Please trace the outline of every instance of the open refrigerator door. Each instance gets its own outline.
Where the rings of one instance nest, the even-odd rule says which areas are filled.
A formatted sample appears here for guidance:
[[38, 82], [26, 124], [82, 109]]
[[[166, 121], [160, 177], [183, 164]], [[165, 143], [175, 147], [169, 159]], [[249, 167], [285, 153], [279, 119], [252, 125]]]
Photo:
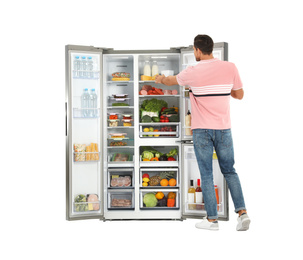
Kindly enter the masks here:
[[[188, 195], [192, 180], [193, 190], [200, 186], [198, 184], [198, 178], [200, 181], [200, 173], [196, 159], [192, 140], [191, 119], [191, 105], [189, 95], [189, 86], [182, 86], [182, 97], [180, 111], [183, 111], [180, 115], [181, 120], [182, 166], [182, 177], [183, 175], [182, 184], [183, 182], [182, 191], [182, 209], [182, 218], [200, 218], [206, 215], [203, 198], [197, 201], [195, 193]], [[218, 207], [218, 216], [220, 220], [228, 220], [229, 216], [228, 205], [228, 190], [226, 182], [222, 173], [221, 173], [217, 157], [214, 150], [213, 163], [213, 167], [214, 183], [216, 192]], [[194, 66], [198, 63], [195, 58], [193, 49], [193, 45], [185, 48], [181, 48], [181, 65], [180, 70], [184, 70], [190, 66]], [[221, 60], [227, 60], [227, 43], [223, 42], [214, 44], [213, 54], [214, 58], [217, 58]], [[193, 201], [190, 199], [190, 195], [194, 196]]]
[[101, 136], [103, 131], [100, 109], [102, 101], [101, 80], [100, 72], [102, 61], [102, 49], [90, 47], [76, 46], [67, 45], [66, 48], [66, 152], [66, 168], [66, 217], [68, 220], [93, 218], [102, 218], [103, 214], [103, 204], [102, 181], [103, 171], [102, 150], [103, 145]]

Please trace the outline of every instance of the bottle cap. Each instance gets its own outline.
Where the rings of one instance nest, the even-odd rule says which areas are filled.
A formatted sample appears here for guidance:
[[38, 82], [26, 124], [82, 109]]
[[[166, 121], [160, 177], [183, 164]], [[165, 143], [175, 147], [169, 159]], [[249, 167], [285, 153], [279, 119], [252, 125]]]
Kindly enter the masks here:
[[93, 58], [89, 56], [88, 59], [92, 59]]
[[93, 91], [95, 91], [95, 89], [90, 89]]
[[197, 179], [197, 185], [200, 186], [201, 185], [200, 180], [201, 179]]
[[195, 186], [193, 184], [193, 180], [190, 180], [190, 186]]
[[88, 89], [86, 88], [83, 90], [88, 91]]
[[84, 59], [87, 57], [83, 56], [80, 58]]
[[79, 56], [75, 56], [76, 59], [79, 59]]

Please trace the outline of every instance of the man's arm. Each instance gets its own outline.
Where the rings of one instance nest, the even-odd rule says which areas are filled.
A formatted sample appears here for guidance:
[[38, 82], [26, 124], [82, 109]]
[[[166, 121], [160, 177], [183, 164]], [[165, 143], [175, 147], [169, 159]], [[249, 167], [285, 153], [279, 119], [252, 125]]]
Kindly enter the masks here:
[[165, 77], [165, 75], [157, 75], [155, 79], [155, 83], [159, 84], [163, 84], [168, 86], [177, 85], [178, 85], [178, 83], [176, 77], [177, 76], [171, 76]]
[[241, 100], [243, 98], [244, 94], [243, 88], [242, 88], [238, 90], [231, 90], [231, 95], [233, 98]]

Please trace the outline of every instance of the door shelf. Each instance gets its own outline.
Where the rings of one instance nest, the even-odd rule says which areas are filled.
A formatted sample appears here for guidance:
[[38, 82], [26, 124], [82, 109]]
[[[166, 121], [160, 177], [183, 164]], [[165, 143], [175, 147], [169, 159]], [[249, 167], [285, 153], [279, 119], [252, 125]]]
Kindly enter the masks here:
[[74, 202], [74, 212], [84, 212], [86, 213], [95, 211], [99, 211], [100, 209], [101, 202], [99, 201], [95, 202]]
[[[98, 80], [99, 78], [100, 71], [98, 70], [89, 71], [73, 70], [73, 79], [85, 79], [94, 80]], [[84, 76], [79, 76], [79, 73], [83, 72], [88, 74]]]
[[[205, 211], [205, 204], [203, 203], [190, 203], [186, 202], [185, 205], [186, 203], [186, 210], [189, 211], [194, 212]], [[221, 208], [222, 204], [220, 203], [218, 204], [217, 205], [217, 210], [220, 211], [221, 211]]]
[[[180, 206], [179, 189], [172, 189], [168, 190], [158, 189], [146, 189], [142, 190], [141, 188], [140, 193], [140, 210], [178, 210]], [[157, 205], [154, 207], [146, 207], [143, 201], [144, 197], [144, 195], [148, 193], [152, 193], [156, 195], [157, 192], [163, 192], [166, 200], [169, 192], [174, 192], [176, 195], [175, 199], [175, 203], [173, 207], [168, 207], [166, 203], [161, 204], [166, 206], [161, 206], [158, 204], [162, 202], [159, 202], [159, 199]]]
[[100, 152], [74, 152], [74, 161], [75, 163], [79, 163], [88, 162], [86, 163], [99, 162], [100, 160]]
[[[99, 118], [100, 112], [100, 108], [84, 108], [86, 109], [78, 108], [73, 108], [73, 118], [79, 118], [86, 119]], [[88, 113], [88, 116], [85, 115], [85, 111], [87, 115]]]

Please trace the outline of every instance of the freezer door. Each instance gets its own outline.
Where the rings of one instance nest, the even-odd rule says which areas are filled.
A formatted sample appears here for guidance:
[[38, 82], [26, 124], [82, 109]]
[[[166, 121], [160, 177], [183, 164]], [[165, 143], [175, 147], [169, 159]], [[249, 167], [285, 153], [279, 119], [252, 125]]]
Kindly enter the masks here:
[[[189, 203], [188, 198], [188, 191], [190, 184], [190, 180], [193, 180], [195, 189], [197, 185], [197, 179], [201, 179], [199, 170], [194, 150], [193, 144], [188, 143], [184, 143], [181, 148], [182, 152], [182, 218], [201, 218], [207, 214], [205, 209], [204, 202], [200, 203], [195, 202], [193, 203]], [[217, 158], [214, 153], [213, 162], [213, 169], [214, 185], [217, 185], [218, 197], [217, 196], [218, 204], [218, 216], [219, 220], [229, 220], [228, 197], [228, 191], [226, 182], [220, 170]]]
[[[192, 133], [190, 127], [190, 118], [187, 113], [191, 111], [191, 106], [189, 96], [189, 86], [183, 86], [181, 93], [182, 97], [181, 102], [181, 107], [180, 111], [182, 111], [180, 115], [181, 121], [181, 140], [192, 140]], [[193, 46], [190, 46], [185, 48], [181, 48], [181, 54], [180, 71], [184, 70], [189, 66], [193, 66], [197, 64], [197, 62], [194, 55]], [[217, 59], [228, 61], [228, 45], [226, 42], [214, 43], [213, 54], [214, 58], [219, 58]]]
[[[99, 48], [80, 46], [66, 45], [66, 99], [65, 103], [66, 111], [66, 219], [70, 220], [96, 218], [99, 219], [103, 218], [103, 207], [104, 203], [103, 192], [103, 169], [104, 169], [102, 157], [103, 151], [101, 150], [103, 146], [102, 140], [103, 130], [102, 120], [100, 110], [102, 106], [102, 89], [101, 85], [102, 81], [102, 56], [103, 50]], [[87, 107], [87, 100], [91, 105]], [[82, 94], [88, 92], [88, 96]]]

